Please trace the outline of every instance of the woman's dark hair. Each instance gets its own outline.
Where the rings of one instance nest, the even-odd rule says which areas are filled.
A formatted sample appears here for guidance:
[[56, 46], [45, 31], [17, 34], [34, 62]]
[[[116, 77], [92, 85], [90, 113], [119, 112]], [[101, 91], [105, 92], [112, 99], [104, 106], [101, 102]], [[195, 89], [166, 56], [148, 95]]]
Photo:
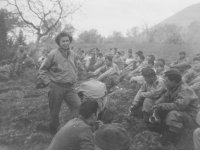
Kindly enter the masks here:
[[172, 82], [173, 82], [173, 81], [177, 83], [177, 84], [181, 82], [182, 79], [181, 75], [173, 74], [168, 74], [170, 75], [164, 75], [169, 78], [168, 79]]
[[56, 44], [59, 45], [60, 41], [60, 40], [62, 37], [66, 37], [66, 35], [69, 39], [70, 43], [71, 43], [73, 39], [71, 35], [64, 31], [60, 33], [59, 33], [55, 39]]
[[112, 62], [113, 57], [109, 55], [107, 55], [106, 57], [105, 55], [105, 60], [111, 61]]
[[79, 111], [79, 115], [80, 115], [86, 119], [88, 119], [92, 114], [96, 114], [99, 107], [97, 101], [93, 100], [85, 100], [87, 101], [83, 101], [80, 106]]

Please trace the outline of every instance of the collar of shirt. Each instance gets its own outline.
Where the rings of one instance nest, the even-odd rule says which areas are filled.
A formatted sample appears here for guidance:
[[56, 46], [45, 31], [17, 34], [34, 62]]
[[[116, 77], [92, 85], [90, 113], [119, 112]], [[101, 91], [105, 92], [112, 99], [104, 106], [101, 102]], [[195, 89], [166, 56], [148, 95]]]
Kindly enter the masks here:
[[182, 81], [176, 85], [175, 86], [172, 90], [169, 91], [171, 95], [178, 90], [182, 83]]
[[59, 47], [58, 49], [61, 53], [63, 56], [63, 57], [68, 58], [70, 54], [70, 50], [68, 48], [68, 51], [65, 50]]
[[88, 123], [85, 118], [80, 115], [77, 117], [86, 123], [86, 124], [90, 126]]

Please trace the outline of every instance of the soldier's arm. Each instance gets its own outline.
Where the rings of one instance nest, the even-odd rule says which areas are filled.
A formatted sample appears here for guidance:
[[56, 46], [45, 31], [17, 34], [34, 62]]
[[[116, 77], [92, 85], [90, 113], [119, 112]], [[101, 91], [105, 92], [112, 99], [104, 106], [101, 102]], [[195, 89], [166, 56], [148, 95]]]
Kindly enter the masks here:
[[176, 110], [181, 111], [185, 110], [185, 109], [189, 104], [191, 102], [189, 96], [187, 95], [189, 94], [184, 91], [183, 91], [179, 93], [175, 101], [170, 103], [164, 103], [160, 104], [161, 109], [164, 110], [168, 111], [172, 110]]
[[111, 68], [102, 74], [98, 77], [98, 81], [99, 79], [100, 81], [106, 77], [109, 77], [107, 76], [111, 75], [117, 71], [117, 68], [115, 67], [111, 67]]
[[146, 98], [160, 97], [159, 96], [166, 90], [164, 83], [165, 82], [159, 82], [155, 89], [152, 90], [147, 92], [142, 92], [141, 95], [142, 96]]
[[163, 94], [162, 94], [160, 98], [155, 102], [155, 106], [156, 105], [163, 103], [166, 103], [168, 99], [168, 93], [167, 92]]
[[39, 78], [41, 78], [46, 85], [50, 83], [51, 81], [49, 75], [48, 77], [48, 72], [49, 72], [51, 65], [52, 67], [53, 55], [50, 53], [41, 65], [39, 71]]
[[133, 103], [132, 101], [132, 105], [136, 105], [137, 106], [141, 99], [142, 98], [141, 93], [146, 91], [146, 83], [145, 83], [141, 86], [140, 90], [139, 90], [134, 98]]
[[174, 67], [184, 67], [190, 64], [190, 61], [188, 57], [185, 61], [178, 64], [175, 64]]

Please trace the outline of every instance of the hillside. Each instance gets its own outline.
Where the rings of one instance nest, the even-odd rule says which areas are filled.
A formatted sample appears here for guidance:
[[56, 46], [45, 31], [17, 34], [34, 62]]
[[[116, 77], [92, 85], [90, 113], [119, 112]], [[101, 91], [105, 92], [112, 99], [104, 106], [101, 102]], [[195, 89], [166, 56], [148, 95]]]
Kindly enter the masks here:
[[[1, 82], [0, 85], [0, 150], [43, 150], [47, 148], [52, 139], [49, 133], [48, 123], [49, 121], [49, 110], [47, 93], [49, 88], [39, 89], [34, 88], [37, 81], [36, 74], [36, 70], [27, 70], [21, 79], [17, 80], [12, 80], [6, 83]], [[132, 145], [130, 150], [193, 150], [193, 145], [192, 136], [193, 130], [187, 130], [183, 132], [177, 145], [178, 146], [169, 145], [166, 147], [161, 146], [159, 142], [160, 135], [157, 133], [150, 132], [141, 118], [133, 117], [127, 117], [128, 112], [128, 108], [132, 102], [133, 98], [138, 90], [138, 87], [130, 89], [130, 85], [124, 82], [119, 85], [124, 90], [117, 91], [115, 94], [111, 95], [108, 104], [108, 108], [102, 117], [102, 121], [105, 123], [117, 122], [122, 124], [126, 129], [131, 137], [132, 141]], [[140, 50], [144, 51], [145, 55], [150, 54], [154, 54], [157, 58], [161, 57], [166, 59], [168, 63], [178, 57], [178, 52], [184, 50], [191, 57], [199, 51], [200, 45], [188, 45], [184, 44], [180, 45], [164, 44], [166, 45], [158, 44], [142, 44], [138, 45], [118, 44], [109, 44], [105, 45], [101, 44], [86, 44], [84, 45], [73, 45], [77, 47], [81, 47], [85, 50], [88, 50], [94, 47], [99, 47], [104, 54], [111, 47], [116, 47], [120, 50], [126, 51], [127, 49], [131, 48], [135, 51]], [[60, 117], [60, 121], [61, 127], [70, 119], [70, 112], [67, 105], [63, 104], [61, 108]]]
[[196, 21], [200, 22], [200, 3], [198, 3], [193, 5], [192, 5], [182, 10], [170, 17], [166, 19], [160, 23], [161, 25], [164, 24], [174, 24], [180, 26], [184, 26], [182, 27], [188, 26], [191, 22]]

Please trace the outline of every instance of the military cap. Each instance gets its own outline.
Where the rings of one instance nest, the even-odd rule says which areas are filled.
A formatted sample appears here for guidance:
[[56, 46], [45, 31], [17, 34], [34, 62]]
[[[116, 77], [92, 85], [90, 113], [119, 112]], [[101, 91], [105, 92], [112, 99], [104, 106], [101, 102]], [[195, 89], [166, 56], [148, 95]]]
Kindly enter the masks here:
[[166, 77], [168, 75], [177, 75], [181, 76], [181, 72], [177, 69], [171, 69], [165, 72]]

